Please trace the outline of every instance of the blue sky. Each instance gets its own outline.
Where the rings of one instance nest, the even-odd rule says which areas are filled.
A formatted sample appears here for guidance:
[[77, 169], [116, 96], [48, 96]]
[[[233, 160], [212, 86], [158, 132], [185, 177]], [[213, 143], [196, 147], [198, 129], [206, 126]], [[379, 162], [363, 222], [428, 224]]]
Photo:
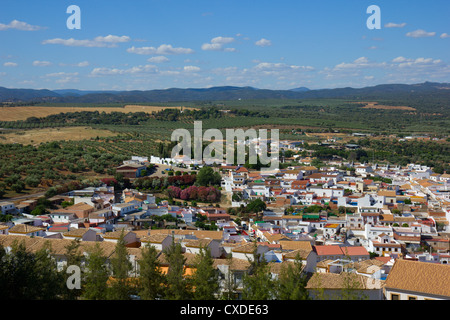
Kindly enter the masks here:
[[[125, 1], [49, 0], [43, 1], [3, 0], [0, 15], [0, 86], [11, 88], [32, 88], [98, 90], [139, 90], [162, 89], [174, 87], [193, 88], [228, 85], [276, 89], [288, 89], [304, 86], [312, 89], [344, 87], [361, 87], [385, 83], [417, 83], [427, 81], [450, 82], [450, 4], [449, 0], [419, 1], [344, 0], [340, 1], [262, 0], [143, 0]], [[66, 21], [72, 15], [65, 12], [70, 5], [77, 5], [81, 10], [81, 29], [67, 29]], [[369, 29], [365, 23], [371, 15], [365, 11], [371, 4], [380, 7], [381, 29]]]

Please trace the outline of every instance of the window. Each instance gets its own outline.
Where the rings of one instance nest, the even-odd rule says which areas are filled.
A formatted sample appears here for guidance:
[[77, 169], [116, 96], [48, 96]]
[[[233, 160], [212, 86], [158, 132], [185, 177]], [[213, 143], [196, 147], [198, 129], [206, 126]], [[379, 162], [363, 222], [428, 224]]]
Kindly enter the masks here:
[[399, 294], [391, 294], [391, 300], [399, 300]]
[[413, 296], [408, 296], [408, 300], [417, 300], [417, 297]]

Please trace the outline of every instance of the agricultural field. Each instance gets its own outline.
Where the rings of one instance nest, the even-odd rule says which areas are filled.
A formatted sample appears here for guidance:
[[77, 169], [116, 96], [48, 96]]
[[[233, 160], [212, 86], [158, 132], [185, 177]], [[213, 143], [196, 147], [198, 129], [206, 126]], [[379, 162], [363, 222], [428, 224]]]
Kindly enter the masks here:
[[384, 105], [380, 105], [376, 102], [364, 102], [364, 104], [367, 104], [363, 107], [361, 108], [366, 109], [376, 109], [395, 110], [400, 110], [417, 111], [415, 108], [407, 106], [394, 106]]
[[61, 128], [48, 128], [24, 130], [12, 130], [12, 132], [0, 135], [0, 143], [8, 144], [9, 143], [16, 143], [26, 145], [37, 145], [48, 142], [57, 141], [80, 141], [82, 140], [100, 137], [110, 137], [117, 136], [117, 133], [114, 133], [108, 130], [100, 129], [96, 129], [88, 127], [63, 127]]

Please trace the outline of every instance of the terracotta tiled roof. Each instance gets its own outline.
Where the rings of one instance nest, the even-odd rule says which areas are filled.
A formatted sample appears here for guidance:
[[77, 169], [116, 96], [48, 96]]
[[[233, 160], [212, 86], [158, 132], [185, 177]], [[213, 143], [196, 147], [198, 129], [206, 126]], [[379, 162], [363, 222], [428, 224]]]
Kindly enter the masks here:
[[280, 243], [281, 245], [282, 250], [297, 250], [301, 249], [303, 250], [312, 251], [313, 249], [311, 243], [308, 241], [294, 241], [290, 240], [290, 241], [283, 240], [278, 242]]
[[144, 243], [161, 243], [170, 235], [166, 234], [162, 234], [158, 233], [157, 234], [143, 235], [140, 237], [140, 241]]
[[184, 242], [184, 246], [189, 247], [199, 248], [202, 247], [208, 247], [208, 245], [214, 240], [210, 239], [199, 239], [197, 240], [188, 240]]
[[342, 249], [339, 246], [335, 245], [322, 245], [318, 246], [314, 246], [314, 248], [316, 252], [319, 256], [324, 255], [343, 255]]
[[360, 275], [354, 274], [349, 274], [343, 273], [339, 274], [333, 273], [315, 273], [310, 279], [307, 284], [306, 289], [342, 289], [346, 288], [348, 281], [345, 277], [350, 277], [351, 281], [355, 288], [360, 289], [367, 289], [366, 281], [365, 277]]
[[87, 232], [91, 229], [87, 228], [80, 228], [78, 229], [73, 229], [68, 232], [67, 232], [63, 234], [64, 236], [75, 237], [81, 237]]
[[368, 257], [370, 256], [367, 250], [362, 246], [346, 246], [348, 247], [343, 247], [341, 248], [344, 254], [350, 256], [359, 256], [364, 255]]
[[45, 228], [37, 227], [24, 224], [17, 224], [9, 229], [9, 233], [30, 234], [28, 233], [31, 233], [45, 230]]
[[[220, 265], [230, 265], [231, 270], [236, 270], [243, 271], [247, 270], [250, 266], [250, 262], [248, 260], [233, 258], [231, 260], [225, 259], [214, 259], [214, 264], [213, 264], [215, 268]], [[231, 264], [228, 263], [232, 262], [231, 263]]]
[[390, 272], [386, 280], [386, 288], [396, 289], [415, 292], [432, 295], [444, 296], [450, 299], [450, 265], [439, 264], [424, 262], [411, 261], [399, 259], [395, 263]]

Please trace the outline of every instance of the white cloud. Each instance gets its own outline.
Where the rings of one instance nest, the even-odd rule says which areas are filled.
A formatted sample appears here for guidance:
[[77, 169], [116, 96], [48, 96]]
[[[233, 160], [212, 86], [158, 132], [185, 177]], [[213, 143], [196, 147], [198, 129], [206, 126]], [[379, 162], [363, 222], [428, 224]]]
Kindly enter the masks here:
[[43, 29], [45, 29], [45, 27], [38, 26], [34, 26], [29, 24], [25, 22], [22, 22], [17, 20], [13, 20], [8, 24], [1, 24], [0, 22], [0, 31], [8, 30], [10, 29], [14, 29], [24, 31], [35, 31]]
[[146, 60], [149, 62], [154, 63], [160, 63], [167, 62], [170, 60], [167, 57], [163, 56], [154, 56], [156, 57], [152, 57]]
[[450, 38], [450, 35], [446, 33], [442, 33], [440, 36], [440, 38], [444, 39], [445, 38]]
[[403, 57], [399, 57], [393, 60], [394, 63], [398, 63], [398, 67], [400, 68], [413, 67], [420, 67], [420, 68], [433, 66], [440, 65], [443, 61], [439, 59], [428, 58], [424, 58], [422, 57], [414, 59], [408, 59]]
[[171, 76], [175, 75], [179, 75], [180, 73], [179, 71], [171, 70], [163, 70], [162, 72], [161, 70], [159, 74], [162, 75], [167, 75]]
[[56, 72], [58, 73], [51, 73], [47, 74], [41, 78], [47, 79], [47, 81], [54, 78], [54, 82], [59, 84], [63, 84], [71, 82], [79, 82], [79, 78], [78, 77], [79, 73], [78, 72], [72, 73], [60, 72]]
[[183, 70], [187, 72], [196, 72], [200, 71], [200, 68], [196, 66], [184, 66]]
[[100, 36], [97, 37], [92, 40], [87, 39], [79, 40], [73, 38], [67, 39], [56, 38], [54, 39], [44, 40], [41, 44], [58, 44], [67, 46], [88, 47], [117, 47], [117, 43], [121, 43], [128, 42], [131, 40], [129, 36], [119, 36], [109, 35], [104, 37]]
[[127, 52], [132, 53], [144, 55], [152, 55], [156, 54], [161, 55], [171, 55], [186, 54], [190, 54], [194, 52], [195, 51], [189, 48], [183, 48], [181, 47], [175, 48], [171, 45], [163, 44], [164, 45], [160, 45], [158, 48], [152, 47], [142, 47], [138, 48], [133, 46], [133, 47], [127, 49]]
[[397, 24], [395, 23], [390, 22], [384, 25], [385, 28], [402, 28], [406, 26], [406, 23]]
[[126, 36], [121, 36], [109, 35], [104, 37], [100, 36], [99, 36], [93, 39], [97, 42], [114, 43], [119, 43], [128, 42], [131, 40], [130, 37]]
[[272, 46], [272, 42], [271, 41], [264, 38], [261, 39], [255, 42], [255, 45], [262, 47]]
[[52, 64], [51, 62], [47, 61], [40, 61], [36, 60], [34, 61], [33, 61], [32, 65], [35, 66], [43, 66], [41, 67], [51, 66]]
[[18, 66], [18, 64], [14, 62], [6, 62], [2, 65], [6, 67], [14, 67]]
[[72, 73], [60, 72], [56, 72], [58, 73], [50, 73], [45, 75], [44, 77], [61, 77], [65, 76], [63, 77], [72, 76], [77, 76], [78, 74], [78, 72]]
[[407, 33], [406, 36], [415, 38], [430, 37], [435, 36], [436, 32], [426, 32], [425, 30], [420, 29], [410, 32]]
[[202, 50], [209, 51], [220, 51], [233, 52], [237, 50], [234, 48], [225, 48], [224, 45], [228, 44], [234, 41], [234, 38], [230, 37], [223, 37], [219, 36], [212, 39], [211, 39], [210, 43], [204, 43], [201, 47]]
[[222, 50], [223, 45], [220, 44], [204, 43], [201, 47], [202, 50], [209, 51], [218, 51]]
[[78, 63], [74, 66], [81, 67], [86, 67], [90, 65], [88, 61], [83, 61]]
[[372, 65], [369, 61], [367, 57], [361, 57], [357, 59], [350, 63], [347, 63], [343, 62], [339, 64], [334, 67], [334, 70], [351, 69], [356, 69], [368, 67]]
[[216, 37], [211, 40], [211, 43], [223, 44], [227, 44], [233, 42], [234, 40], [234, 38], [230, 37], [224, 37], [218, 36], [220, 37]]
[[407, 61], [409, 59], [404, 58], [406, 57], [400, 56], [392, 60], [392, 62], [396, 62], [396, 63], [398, 62], [399, 63]]
[[73, 64], [59, 63], [59, 66], [64, 66], [81, 67], [86, 67], [90, 65], [91, 64], [87, 61], [83, 61], [78, 63]]
[[300, 70], [305, 71], [310, 71], [314, 69], [313, 67], [309, 66], [304, 66], [290, 65], [283, 63], [275, 63], [261, 62], [254, 67], [255, 70], [258, 70], [271, 73], [275, 72], [286, 71]]
[[94, 68], [91, 72], [91, 76], [95, 76], [116, 75], [130, 74], [151, 73], [155, 73], [158, 71], [156, 66], [152, 65], [143, 65], [145, 66], [139, 65], [141, 66], [137, 66], [130, 68], [126, 69], [110, 68]]

